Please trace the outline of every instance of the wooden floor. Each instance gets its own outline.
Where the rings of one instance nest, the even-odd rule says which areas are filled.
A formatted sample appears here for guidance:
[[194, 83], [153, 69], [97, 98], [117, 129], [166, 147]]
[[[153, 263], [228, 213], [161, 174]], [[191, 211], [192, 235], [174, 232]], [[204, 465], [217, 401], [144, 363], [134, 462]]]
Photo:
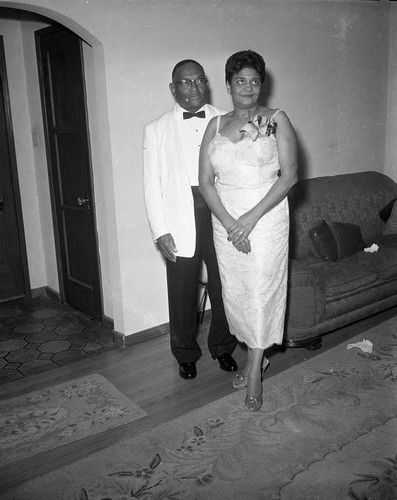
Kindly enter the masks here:
[[[133, 422], [35, 456], [34, 460], [26, 459], [0, 468], [0, 493], [8, 491], [26, 481], [40, 476], [114, 444], [118, 440], [133, 436], [233, 392], [232, 381], [234, 374], [223, 372], [216, 361], [212, 360], [205, 345], [208, 322], [206, 317], [200, 331], [199, 339], [204, 354], [197, 364], [198, 374], [197, 379], [186, 381], [179, 377], [177, 364], [170, 352], [168, 336], [163, 336], [101, 354], [93, 358], [51, 370], [0, 386], [0, 400], [11, 397], [93, 373], [99, 373], [108, 379], [122, 392], [146, 411], [148, 416]], [[368, 329], [392, 317], [397, 316], [397, 307], [329, 334], [323, 337], [323, 347], [315, 352], [301, 348], [277, 349], [269, 353], [270, 365], [266, 372], [266, 378], [271, 377], [291, 367], [326, 351], [358, 334], [363, 334]], [[246, 351], [239, 345], [233, 355], [241, 367], [245, 364]], [[244, 391], [240, 391], [242, 405], [244, 398]]]

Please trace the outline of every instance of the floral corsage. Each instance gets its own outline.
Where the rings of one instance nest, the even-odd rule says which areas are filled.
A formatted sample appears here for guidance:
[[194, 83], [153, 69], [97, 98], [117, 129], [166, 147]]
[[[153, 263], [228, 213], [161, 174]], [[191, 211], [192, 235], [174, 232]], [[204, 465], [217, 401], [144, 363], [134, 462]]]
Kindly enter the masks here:
[[260, 137], [274, 135], [276, 134], [277, 122], [272, 118], [267, 118], [263, 123], [263, 117], [260, 115], [255, 115], [252, 119], [247, 122], [240, 130], [240, 132], [245, 134], [253, 140], [251, 141], [256, 141]]

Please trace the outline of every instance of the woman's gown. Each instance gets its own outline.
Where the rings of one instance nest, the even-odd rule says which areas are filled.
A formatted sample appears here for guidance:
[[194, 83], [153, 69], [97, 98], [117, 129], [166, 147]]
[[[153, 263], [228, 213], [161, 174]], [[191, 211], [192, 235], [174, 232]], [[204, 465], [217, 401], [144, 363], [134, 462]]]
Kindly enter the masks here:
[[[213, 215], [213, 227], [214, 239], [222, 285], [225, 310], [231, 333], [252, 348], [266, 348], [274, 344], [281, 344], [283, 336], [287, 283], [289, 220], [288, 201], [285, 197], [279, 204], [261, 218], [249, 236], [251, 251], [248, 255], [238, 251], [227, 238], [227, 232], [217, 218]], [[277, 179], [280, 167], [275, 136], [260, 136], [255, 142], [249, 137], [234, 143], [219, 133], [220, 116], [218, 119], [217, 131], [209, 146], [209, 158], [215, 174], [215, 187], [225, 208], [236, 219], [257, 204], [266, 194]]]

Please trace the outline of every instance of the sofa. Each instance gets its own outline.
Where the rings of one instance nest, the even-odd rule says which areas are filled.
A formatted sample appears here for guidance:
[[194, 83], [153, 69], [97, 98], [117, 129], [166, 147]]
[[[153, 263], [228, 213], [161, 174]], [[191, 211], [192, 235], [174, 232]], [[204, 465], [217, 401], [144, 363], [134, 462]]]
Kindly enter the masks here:
[[397, 236], [396, 232], [397, 212], [397, 185], [390, 177], [377, 172], [368, 171], [362, 172], [300, 180], [288, 194], [290, 210], [290, 250], [287, 307], [285, 326], [284, 345], [290, 347], [320, 348], [323, 335], [344, 326], [397, 305]]

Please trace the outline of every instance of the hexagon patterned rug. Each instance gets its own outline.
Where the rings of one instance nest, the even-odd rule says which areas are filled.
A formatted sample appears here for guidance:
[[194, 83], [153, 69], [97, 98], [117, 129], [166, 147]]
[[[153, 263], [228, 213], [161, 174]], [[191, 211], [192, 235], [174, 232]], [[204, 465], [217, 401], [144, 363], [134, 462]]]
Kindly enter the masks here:
[[107, 430], [146, 416], [146, 412], [124, 395], [104, 377], [98, 374], [88, 376], [5, 400], [0, 403], [0, 465], [4, 465], [57, 447]]
[[373, 352], [365, 352], [356, 347], [348, 350], [346, 342], [264, 381], [264, 407], [252, 414], [243, 409], [244, 391], [239, 391], [135, 437], [126, 439], [75, 463], [29, 482], [0, 498], [7, 500], [77, 499], [82, 500], [166, 499], [193, 500], [353, 500], [397, 500], [397, 318], [393, 318], [348, 342], [355, 343], [365, 339], [373, 342]]

